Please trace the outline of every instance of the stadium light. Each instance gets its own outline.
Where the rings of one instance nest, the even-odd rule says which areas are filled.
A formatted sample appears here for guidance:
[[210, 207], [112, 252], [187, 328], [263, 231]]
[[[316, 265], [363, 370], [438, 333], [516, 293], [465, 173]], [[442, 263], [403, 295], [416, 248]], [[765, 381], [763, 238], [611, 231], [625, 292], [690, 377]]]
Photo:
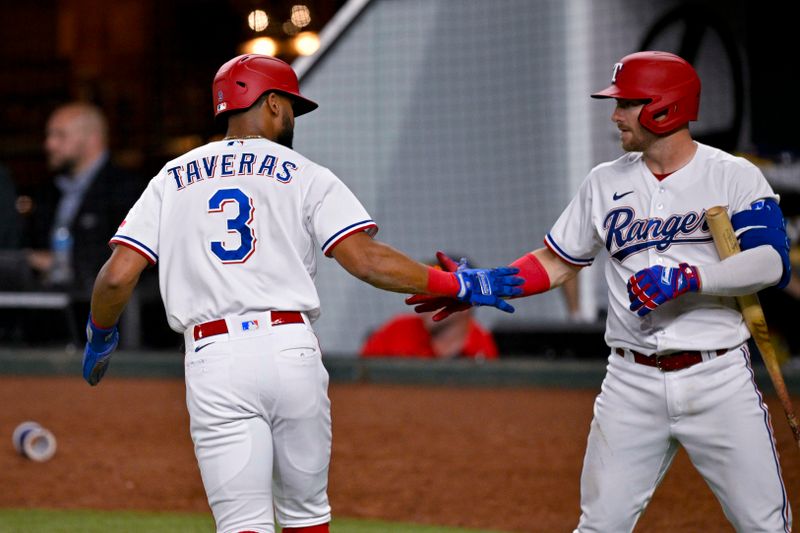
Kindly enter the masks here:
[[278, 45], [272, 38], [266, 37], [259, 37], [247, 41], [241, 45], [240, 52], [244, 54], [251, 53], [273, 56], [277, 53]]
[[291, 9], [291, 14], [290, 19], [293, 24], [298, 28], [302, 28], [310, 24], [311, 20], [310, 12], [309, 8], [305, 5], [294, 5]]
[[318, 35], [314, 32], [307, 31], [298, 34], [294, 39], [294, 47], [298, 54], [305, 56], [315, 53], [320, 48], [320, 41]]
[[248, 15], [248, 25], [250, 29], [255, 31], [260, 32], [264, 30], [268, 27], [269, 21], [268, 15], [265, 11], [258, 9], [251, 11]]

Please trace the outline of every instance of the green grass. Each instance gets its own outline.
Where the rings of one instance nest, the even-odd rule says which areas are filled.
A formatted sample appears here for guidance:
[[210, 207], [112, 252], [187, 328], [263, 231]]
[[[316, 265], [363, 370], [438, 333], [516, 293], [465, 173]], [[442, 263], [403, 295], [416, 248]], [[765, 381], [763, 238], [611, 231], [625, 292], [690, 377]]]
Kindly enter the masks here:
[[[214, 533], [214, 521], [209, 514], [169, 513], [114, 511], [18, 509], [0, 509], [0, 533], [106, 533], [110, 531], [117, 533]], [[428, 526], [368, 520], [344, 519], [336, 519], [332, 522], [331, 533], [493, 533], [489, 531], [439, 526]]]

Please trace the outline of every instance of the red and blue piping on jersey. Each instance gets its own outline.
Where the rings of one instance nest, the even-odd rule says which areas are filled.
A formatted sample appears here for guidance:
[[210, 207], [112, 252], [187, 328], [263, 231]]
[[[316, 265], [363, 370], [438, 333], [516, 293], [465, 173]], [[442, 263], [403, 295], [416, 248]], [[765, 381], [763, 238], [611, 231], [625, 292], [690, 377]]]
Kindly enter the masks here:
[[110, 245], [117, 244], [125, 246], [142, 255], [151, 265], [155, 265], [158, 260], [157, 254], [144, 244], [137, 240], [126, 236], [117, 234], [113, 236], [109, 243]]
[[566, 263], [574, 266], [583, 267], [589, 266], [594, 262], [594, 257], [585, 259], [580, 258], [576, 258], [566, 253], [553, 239], [552, 235], [549, 232], [544, 239], [544, 244], [557, 256]]
[[[634, 208], [625, 206], [616, 208], [609, 211], [604, 221], [606, 231], [605, 246], [612, 258], [621, 263], [632, 255], [647, 249], [655, 247], [657, 251], [662, 252], [668, 249], [674, 244], [695, 244], [710, 243], [714, 240], [710, 234], [704, 211], [699, 214], [693, 211], [682, 214], [674, 214], [664, 219], [656, 217], [636, 219]], [[691, 236], [699, 232], [700, 236]]]
[[330, 256], [334, 247], [343, 240], [353, 234], [362, 231], [367, 232], [370, 236], [374, 236], [378, 230], [378, 226], [373, 220], [369, 219], [352, 224], [340, 230], [333, 235], [323, 244], [322, 249], [323, 252], [326, 256]]

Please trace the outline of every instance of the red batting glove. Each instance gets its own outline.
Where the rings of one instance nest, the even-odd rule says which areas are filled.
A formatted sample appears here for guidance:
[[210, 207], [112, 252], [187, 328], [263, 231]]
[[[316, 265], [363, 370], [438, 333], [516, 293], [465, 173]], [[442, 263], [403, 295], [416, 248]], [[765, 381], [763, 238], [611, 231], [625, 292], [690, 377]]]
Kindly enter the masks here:
[[436, 257], [443, 271], [448, 272], [456, 272], [459, 266], [459, 264], [442, 251], [436, 251]]
[[[406, 298], [405, 304], [414, 306], [415, 313], [424, 313], [439, 310], [432, 318], [434, 322], [440, 321], [455, 313], [469, 309], [472, 305], [450, 297], [418, 294]], [[436, 251], [436, 257], [442, 270], [446, 272], [456, 272], [459, 266], [459, 264], [442, 251]]]

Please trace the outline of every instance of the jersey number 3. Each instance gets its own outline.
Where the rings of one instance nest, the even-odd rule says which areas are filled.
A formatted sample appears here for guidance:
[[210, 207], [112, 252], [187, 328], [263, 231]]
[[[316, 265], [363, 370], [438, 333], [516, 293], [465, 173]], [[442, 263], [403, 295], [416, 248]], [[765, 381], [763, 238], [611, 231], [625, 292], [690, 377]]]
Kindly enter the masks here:
[[208, 208], [210, 213], [222, 213], [227, 203], [235, 203], [238, 208], [238, 214], [232, 218], [227, 219], [227, 225], [228, 233], [238, 233], [240, 237], [240, 245], [234, 249], [227, 249], [222, 241], [211, 241], [210, 246], [210, 251], [224, 263], [242, 263], [248, 260], [255, 250], [256, 237], [254, 229], [249, 225], [253, 220], [253, 216], [255, 209], [252, 198], [236, 187], [231, 189], [220, 189], [209, 199]]

